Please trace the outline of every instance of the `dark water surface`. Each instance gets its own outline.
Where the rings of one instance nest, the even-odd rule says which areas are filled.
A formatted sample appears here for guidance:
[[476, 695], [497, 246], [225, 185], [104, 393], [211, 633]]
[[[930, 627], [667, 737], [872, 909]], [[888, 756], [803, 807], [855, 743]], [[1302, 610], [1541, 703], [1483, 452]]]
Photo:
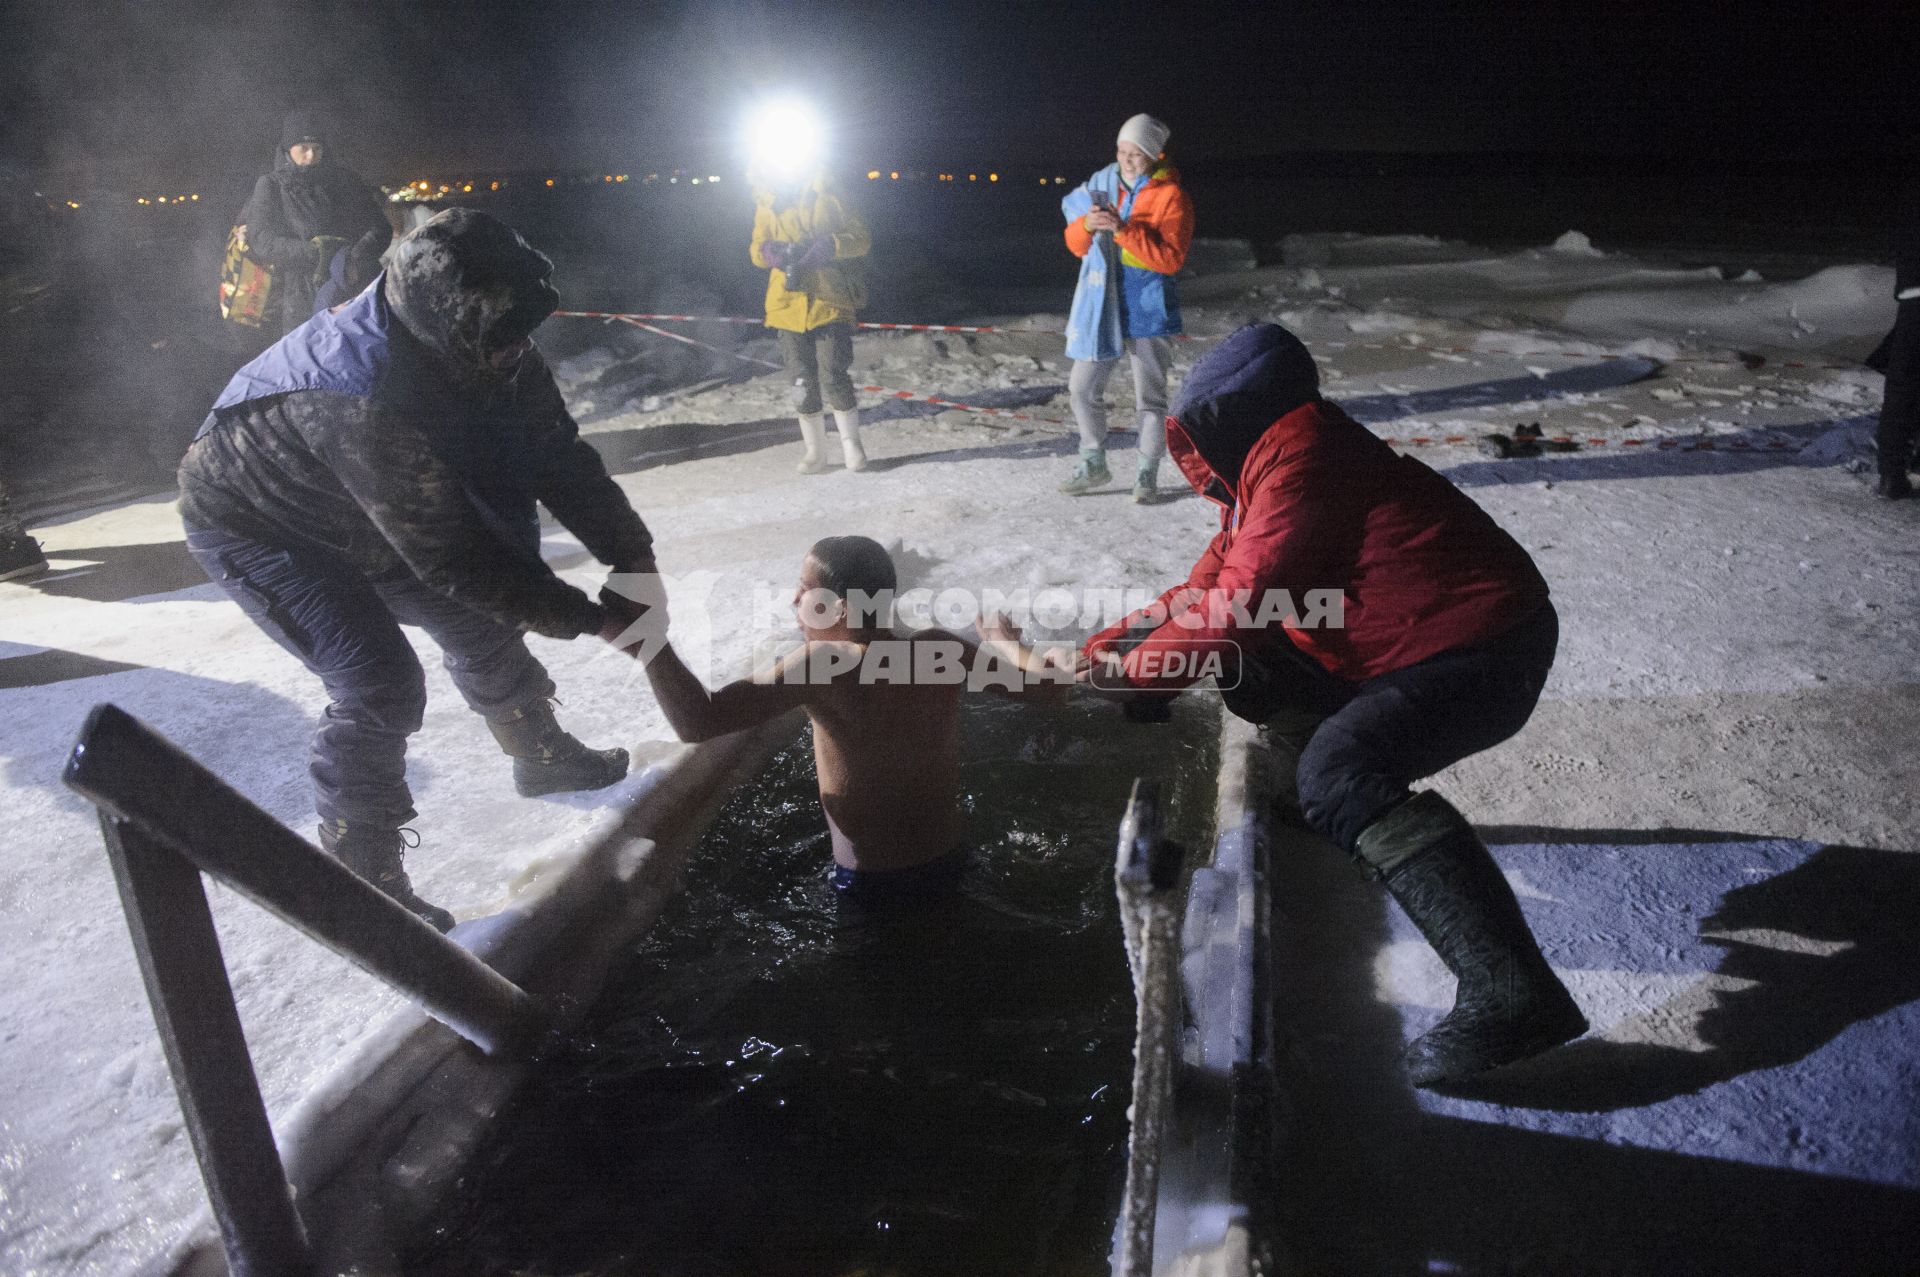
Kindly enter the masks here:
[[909, 915], [869, 920], [840, 915], [823, 877], [830, 857], [807, 737], [783, 748], [762, 778], [730, 802], [694, 857], [685, 891], [620, 968], [578, 1039], [527, 1088], [410, 1271], [438, 1274], [1104, 1274], [1124, 1169], [1134, 1009], [1110, 875], [1116, 828], [1135, 774], [1158, 774], [1170, 784], [1174, 835], [1194, 847], [1208, 840], [1217, 760], [1216, 722], [1207, 702], [1188, 697], [1168, 726], [1131, 726], [1103, 704], [1049, 713], [984, 701], [970, 708], [964, 783], [977, 859], [959, 896]]

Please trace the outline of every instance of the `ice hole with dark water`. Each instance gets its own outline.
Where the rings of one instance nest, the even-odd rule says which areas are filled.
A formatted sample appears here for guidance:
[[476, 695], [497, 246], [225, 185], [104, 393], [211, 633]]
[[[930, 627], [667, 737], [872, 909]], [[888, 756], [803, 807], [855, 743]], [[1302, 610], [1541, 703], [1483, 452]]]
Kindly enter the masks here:
[[1105, 1274], [1124, 1175], [1135, 1009], [1111, 878], [1116, 831], [1135, 775], [1159, 775], [1169, 796], [1169, 835], [1190, 847], [1209, 842], [1219, 751], [1217, 712], [1205, 699], [1182, 698], [1170, 723], [1133, 726], [1104, 703], [1043, 712], [983, 699], [968, 707], [962, 781], [974, 857], [957, 896], [878, 919], [840, 912], [825, 878], [830, 856], [807, 733], [790, 743], [723, 810], [691, 860], [684, 890], [617, 968], [578, 1037], [536, 1075], [479, 1156], [408, 1272], [525, 1274]]

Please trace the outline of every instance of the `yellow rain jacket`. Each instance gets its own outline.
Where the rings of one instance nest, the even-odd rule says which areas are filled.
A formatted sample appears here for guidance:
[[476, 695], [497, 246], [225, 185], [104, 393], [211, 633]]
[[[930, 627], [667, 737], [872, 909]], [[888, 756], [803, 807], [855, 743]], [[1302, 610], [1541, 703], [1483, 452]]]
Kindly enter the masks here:
[[825, 177], [817, 177], [789, 204], [780, 207], [780, 196], [764, 185], [755, 185], [756, 211], [749, 253], [756, 268], [772, 268], [761, 249], [768, 241], [783, 241], [804, 246], [819, 234], [833, 237], [835, 261], [800, 272], [798, 279], [790, 280], [782, 269], [771, 269], [765, 301], [766, 326], [794, 332], [806, 332], [840, 321], [851, 321], [866, 299], [863, 260], [872, 245], [869, 230], [831, 188]]

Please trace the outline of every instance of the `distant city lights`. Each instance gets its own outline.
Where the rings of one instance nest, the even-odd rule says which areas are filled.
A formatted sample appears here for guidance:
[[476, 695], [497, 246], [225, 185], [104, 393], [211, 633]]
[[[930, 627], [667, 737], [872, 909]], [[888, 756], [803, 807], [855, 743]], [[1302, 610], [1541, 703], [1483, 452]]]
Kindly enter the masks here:
[[[725, 179], [723, 174], [674, 169], [664, 173], [657, 171], [639, 175], [620, 173], [563, 174], [537, 179], [546, 190], [583, 186], [605, 187], [635, 181], [645, 185], [660, 184], [695, 187], [717, 186]], [[508, 178], [454, 177], [442, 182], [424, 178], [410, 180], [397, 187], [380, 186], [380, 191], [392, 202], [437, 201], [447, 197], [501, 192], [511, 186]], [[931, 171], [870, 168], [864, 172], [868, 181], [959, 183], [963, 175], [957, 171]], [[137, 197], [136, 204], [175, 206], [201, 200], [197, 193]], [[999, 184], [1003, 175], [998, 171], [964, 173], [965, 182]], [[1036, 181], [1042, 186], [1067, 184], [1067, 177], [1040, 175]], [[66, 208], [79, 209], [80, 202], [66, 199]], [[48, 207], [58, 207], [58, 202], [50, 199]]]
[[[392, 202], [413, 202], [437, 200], [448, 196], [505, 191], [511, 184], [508, 178], [456, 177], [442, 183], [426, 178], [414, 179], [395, 187], [380, 186], [380, 191]], [[562, 175], [539, 179], [547, 190], [568, 186], [610, 186], [636, 181], [649, 186], [665, 180], [668, 185], [697, 187], [721, 185], [724, 175], [716, 173], [694, 174], [680, 168], [664, 174], [657, 171], [639, 175], [616, 173]], [[926, 171], [871, 168], [865, 171], [867, 181], [958, 183], [962, 175], [953, 171]], [[178, 206], [201, 201], [200, 193], [132, 197], [136, 206]], [[63, 206], [71, 212], [83, 208], [82, 200], [48, 197], [47, 208], [56, 209]], [[1065, 185], [1069, 179], [1060, 175], [1037, 177], [1039, 186]], [[1000, 183], [1003, 175], [995, 170], [984, 173], [986, 183]], [[980, 183], [983, 175], [975, 171], [964, 174], [968, 183]]]

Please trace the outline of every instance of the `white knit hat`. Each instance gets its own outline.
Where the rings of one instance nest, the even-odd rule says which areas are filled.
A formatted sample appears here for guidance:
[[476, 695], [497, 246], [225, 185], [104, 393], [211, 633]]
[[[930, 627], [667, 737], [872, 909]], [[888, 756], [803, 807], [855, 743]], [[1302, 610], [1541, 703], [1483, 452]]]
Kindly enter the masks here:
[[1129, 118], [1119, 131], [1117, 142], [1131, 142], [1151, 158], [1157, 158], [1163, 154], [1171, 129], [1161, 121], [1148, 114], [1142, 113]]

